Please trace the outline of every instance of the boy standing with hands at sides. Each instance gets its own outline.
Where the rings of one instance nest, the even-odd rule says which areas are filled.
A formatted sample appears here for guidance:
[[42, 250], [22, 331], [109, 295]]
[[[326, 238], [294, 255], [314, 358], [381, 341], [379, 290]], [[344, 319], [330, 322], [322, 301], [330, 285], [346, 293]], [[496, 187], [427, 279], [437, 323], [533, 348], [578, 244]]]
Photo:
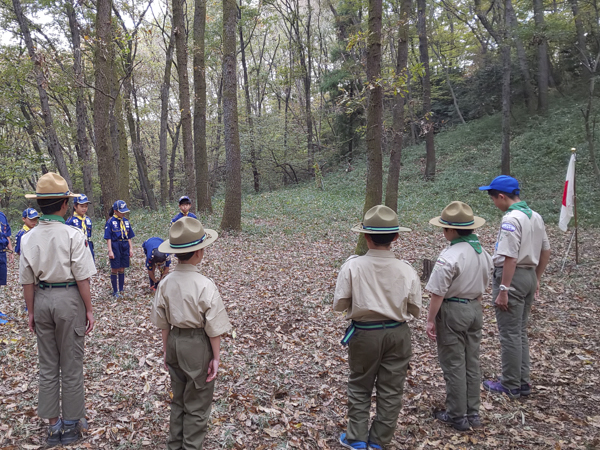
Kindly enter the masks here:
[[543, 219], [539, 214], [531, 210], [526, 203], [520, 199], [520, 187], [517, 180], [509, 176], [503, 175], [497, 177], [487, 186], [483, 186], [478, 189], [487, 191], [495, 206], [504, 213], [493, 256], [494, 271], [492, 292], [501, 346], [502, 377], [497, 380], [483, 381], [483, 388], [491, 392], [504, 393], [511, 399], [531, 395], [530, 360], [527, 327], [532, 303], [538, 292], [542, 277], [550, 257], [550, 247]]
[[[364, 233], [369, 250], [364, 256], [352, 256], [341, 266], [336, 285], [333, 307], [334, 311], [346, 311], [346, 318], [352, 321], [342, 341], [343, 345], [349, 345], [348, 360], [350, 371], [348, 382], [348, 421], [346, 433], [342, 433], [339, 440], [344, 447], [356, 449], [381, 449], [393, 439], [402, 402], [403, 389], [411, 354], [411, 332], [406, 322], [420, 315], [422, 305], [420, 280], [416, 272], [407, 262], [396, 259], [390, 245], [399, 238], [399, 231], [410, 231], [410, 229], [399, 227], [398, 216], [392, 209], [379, 204], [366, 212], [363, 222], [353, 227], [352, 231]], [[370, 428], [369, 421], [372, 391], [377, 386], [377, 411]]]
[[94, 248], [92, 240], [92, 220], [86, 215], [87, 213], [90, 201], [86, 195], [80, 193], [74, 200], [73, 215], [66, 220], [66, 224], [82, 229], [87, 239], [89, 248], [91, 252], [93, 259], [95, 259]]
[[20, 255], [20, 246], [21, 240], [24, 234], [28, 232], [35, 227], [38, 223], [39, 215], [37, 211], [33, 208], [28, 208], [23, 211], [22, 218], [24, 224], [22, 228], [16, 235], [15, 250], [14, 250], [17, 255]]
[[196, 265], [202, 261], [206, 247], [214, 242], [218, 236], [214, 230], [205, 229], [197, 219], [186, 217], [173, 224], [169, 232], [169, 239], [159, 246], [159, 252], [175, 254], [179, 261], [174, 270], [163, 279], [157, 289], [152, 307], [151, 320], [162, 332], [163, 350], [165, 367], [170, 373], [173, 396], [171, 405], [170, 428], [167, 449], [202, 449], [207, 429], [216, 378], [220, 360], [220, 336], [228, 332], [231, 327], [222, 299], [214, 282], [200, 273]]
[[472, 231], [486, 224], [484, 219], [473, 215], [472, 209], [466, 203], [455, 201], [444, 208], [441, 215], [430, 220], [430, 224], [443, 228], [444, 238], [451, 243], [439, 256], [426, 287], [431, 294], [431, 299], [427, 322], [427, 334], [431, 340], [437, 341], [438, 355], [446, 384], [446, 409], [435, 413], [436, 418], [460, 431], [467, 431], [470, 427], [477, 428], [482, 426], [479, 415], [480, 399], [480, 373], [479, 352], [482, 333], [483, 318], [481, 300], [490, 280], [493, 267], [491, 257], [482, 247], [477, 236]]
[[171, 226], [180, 219], [184, 217], [188, 217], [198, 219], [194, 214], [189, 212], [191, 208], [191, 199], [187, 196], [182, 196], [179, 200], [179, 207], [180, 211], [171, 221]]
[[124, 217], [125, 213], [129, 212], [125, 201], [118, 200], [113, 204], [109, 213], [111, 217], [107, 221], [105, 227], [104, 239], [107, 240], [108, 252], [111, 268], [111, 283], [113, 290], [113, 297], [118, 298], [124, 294], [124, 271], [130, 264], [130, 259], [133, 255], [131, 240], [135, 235], [128, 219]]

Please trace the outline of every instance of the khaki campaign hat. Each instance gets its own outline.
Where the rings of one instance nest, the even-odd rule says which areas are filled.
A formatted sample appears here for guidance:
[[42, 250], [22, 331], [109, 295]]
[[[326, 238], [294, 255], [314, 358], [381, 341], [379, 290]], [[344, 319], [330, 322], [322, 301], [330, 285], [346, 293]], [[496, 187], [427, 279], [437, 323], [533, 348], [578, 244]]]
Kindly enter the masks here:
[[210, 229], [205, 229], [200, 221], [196, 219], [188, 217], [183, 217], [173, 224], [169, 231], [169, 239], [163, 242], [158, 248], [158, 252], [173, 254], [188, 253], [196, 251], [209, 245], [215, 241], [218, 237], [218, 233]]
[[57, 173], [49, 172], [39, 178], [37, 182], [35, 194], [27, 194], [24, 196], [28, 199], [49, 199], [72, 198], [77, 197], [79, 194], [71, 193], [65, 179]]
[[367, 211], [362, 222], [354, 226], [350, 231], [367, 234], [388, 234], [407, 231], [412, 231], [409, 228], [399, 227], [398, 215], [389, 207], [382, 205], [377, 205]]
[[475, 229], [484, 225], [486, 221], [482, 218], [474, 215], [470, 206], [463, 202], [457, 201], [453, 201], [444, 208], [441, 215], [430, 220], [429, 223], [435, 226], [454, 229]]

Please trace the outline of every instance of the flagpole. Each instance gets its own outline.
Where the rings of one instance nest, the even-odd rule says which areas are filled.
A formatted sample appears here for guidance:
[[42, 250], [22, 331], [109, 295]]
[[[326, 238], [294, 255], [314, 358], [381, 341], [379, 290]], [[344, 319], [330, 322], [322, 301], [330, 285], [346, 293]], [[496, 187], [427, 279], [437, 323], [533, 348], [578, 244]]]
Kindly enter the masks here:
[[[578, 225], [577, 206], [577, 202], [576, 179], [576, 171], [574, 169], [573, 184], [573, 193], [574, 191], [573, 199], [574, 205], [573, 203], [574, 213], [574, 220], [575, 232], [574, 230], [575, 239], [576, 265], [580, 264], [579, 263], [578, 240]], [[576, 148], [571, 148], [572, 155], [575, 155], [575, 168], [576, 170]]]

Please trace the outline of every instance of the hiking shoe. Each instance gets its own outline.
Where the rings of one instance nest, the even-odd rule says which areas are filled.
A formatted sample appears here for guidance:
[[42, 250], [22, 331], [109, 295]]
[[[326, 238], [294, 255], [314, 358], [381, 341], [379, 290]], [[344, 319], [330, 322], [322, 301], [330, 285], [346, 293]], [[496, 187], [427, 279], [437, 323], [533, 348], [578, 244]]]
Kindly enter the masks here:
[[120, 296], [118, 292], [114, 292], [111, 294], [113, 298], [118, 299]]
[[377, 444], [372, 441], [369, 440], [368, 443], [368, 449], [378, 450], [382, 450], [383, 448], [381, 445]]
[[[519, 389], [521, 396], [528, 396], [530, 395], [532, 391], [531, 389], [531, 385], [528, 383], [522, 383]], [[501, 382], [503, 381], [503, 377], [502, 376], [498, 376], [498, 381]]]
[[80, 419], [76, 424], [70, 425], [63, 424], [63, 431], [61, 440], [63, 445], [67, 445], [76, 442], [82, 438], [82, 430], [87, 430], [88, 428], [87, 421], [84, 419]]
[[470, 427], [474, 429], [483, 427], [479, 414], [473, 414], [471, 415], [467, 415], [467, 419], [470, 426]]
[[63, 424], [60, 418], [57, 423], [48, 427], [48, 435], [46, 443], [47, 447], [53, 447], [61, 444], [61, 437], [63, 429]]
[[434, 413], [434, 417], [438, 420], [448, 425], [450, 425], [454, 428], [459, 431], [466, 431], [470, 429], [469, 423], [466, 417], [462, 417], [457, 419], [453, 419], [449, 416], [445, 410], [441, 410], [443, 411], [438, 411]]
[[494, 381], [488, 380], [483, 382], [484, 389], [490, 392], [502, 393], [507, 395], [511, 399], [517, 399], [521, 397], [520, 389], [513, 389], [511, 390], [504, 387], [500, 381]]
[[367, 449], [367, 443], [363, 441], [355, 441], [351, 443], [347, 440], [346, 435], [346, 433], [342, 433], [340, 436], [339, 441], [341, 445], [347, 448], [356, 449]]

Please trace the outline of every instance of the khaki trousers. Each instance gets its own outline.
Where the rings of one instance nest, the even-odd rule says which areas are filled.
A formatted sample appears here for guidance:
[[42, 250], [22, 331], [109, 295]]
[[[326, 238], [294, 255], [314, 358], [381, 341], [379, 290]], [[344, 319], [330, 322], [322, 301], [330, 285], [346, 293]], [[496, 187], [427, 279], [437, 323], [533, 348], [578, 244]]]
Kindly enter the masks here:
[[438, 355], [446, 384], [446, 411], [453, 420], [469, 415], [478, 414], [480, 405], [480, 381], [481, 383], [479, 356], [483, 320], [481, 303], [475, 300], [465, 303], [444, 301], [436, 317], [436, 324]]
[[66, 420], [78, 420], [85, 417], [84, 382], [83, 370], [84, 340], [86, 328], [86, 309], [77, 287], [59, 288], [36, 289], [34, 299], [34, 316], [37, 339], [39, 363], [39, 384], [38, 415], [42, 418], [48, 419], [60, 416], [60, 399], [62, 390], [62, 417]]
[[210, 340], [203, 329], [181, 329], [174, 326], [168, 335], [166, 361], [170, 372], [173, 397], [171, 404], [170, 427], [170, 433], [167, 444], [169, 450], [183, 449], [188, 450], [203, 448], [203, 442], [207, 433], [215, 382], [206, 383], [209, 362], [213, 356]]
[[[530, 364], [529, 345], [527, 331], [528, 320], [537, 285], [537, 278], [535, 270], [517, 267], [511, 283], [511, 288], [508, 292], [508, 311], [503, 311], [496, 307], [495, 310], [501, 346], [501, 350], [503, 386], [508, 389], [518, 389], [521, 385], [530, 383]], [[492, 294], [494, 301], [499, 293], [499, 286], [502, 280], [502, 268], [495, 268]]]
[[[404, 324], [394, 328], [375, 330], [357, 330], [349, 343], [349, 353], [348, 358], [350, 369], [348, 384], [348, 414], [347, 439], [351, 441], [371, 441], [380, 445], [389, 444], [393, 437], [402, 403], [403, 389], [411, 354], [411, 335], [409, 326]], [[369, 432], [369, 419], [373, 386], [376, 386], [376, 413]]]

